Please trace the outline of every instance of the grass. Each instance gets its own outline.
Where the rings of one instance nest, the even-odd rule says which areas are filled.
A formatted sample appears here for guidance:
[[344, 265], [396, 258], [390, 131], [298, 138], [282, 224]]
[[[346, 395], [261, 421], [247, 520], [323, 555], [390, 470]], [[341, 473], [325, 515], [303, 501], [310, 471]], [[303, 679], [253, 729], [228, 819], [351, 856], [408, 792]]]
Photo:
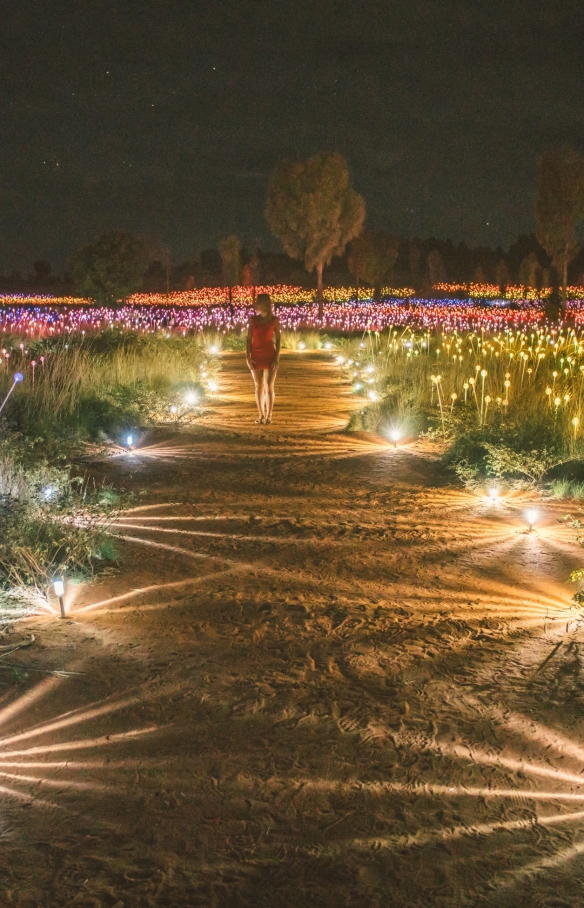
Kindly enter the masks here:
[[351, 382], [354, 393], [363, 397], [364, 408], [353, 417], [350, 428], [384, 432], [398, 426], [404, 435], [429, 435], [445, 445], [444, 462], [471, 486], [492, 478], [511, 484], [539, 485], [554, 471], [584, 461], [584, 340], [573, 331], [555, 332], [543, 328], [528, 335], [520, 331], [486, 335], [389, 329], [385, 334], [344, 342], [339, 360], [345, 379]]
[[165, 332], [150, 336], [112, 330], [99, 334], [37, 341], [25, 347], [20, 338], [3, 338], [5, 352], [0, 370], [0, 401], [11, 387], [13, 374], [20, 370], [26, 379], [15, 388], [1, 416], [0, 433], [0, 601], [22, 597], [23, 589], [45, 592], [55, 574], [65, 572], [70, 579], [92, 576], [95, 571], [115, 564], [117, 556], [113, 540], [107, 532], [108, 517], [120, 499], [112, 489], [95, 489], [73, 475], [70, 465], [88, 442], [114, 442], [149, 424], [195, 418], [218, 375], [218, 339], [210, 335], [169, 337]]
[[551, 497], [560, 500], [567, 499], [580, 501], [584, 499], [584, 482], [562, 478], [551, 481], [549, 488], [549, 493]]
[[[77, 444], [87, 441], [111, 440], [138, 426], [175, 420], [177, 413], [192, 412], [195, 400], [200, 405], [204, 400], [206, 390], [216, 378], [219, 362], [209, 348], [215, 349], [206, 337], [167, 337], [165, 333], [150, 335], [109, 331], [99, 335], [47, 341], [25, 354], [13, 346], [9, 372], [6, 366], [0, 376], [0, 393], [7, 393], [13, 372], [20, 368], [26, 379], [15, 391], [3, 414], [6, 429], [20, 436], [32, 452], [49, 444], [56, 450], [67, 452]], [[33, 355], [37, 363], [33, 388], [31, 362]]]
[[72, 477], [68, 470], [53, 466], [45, 460], [23, 466], [11, 441], [4, 441], [0, 453], [0, 590], [12, 592], [20, 588], [32, 588], [44, 594], [56, 573], [66, 573], [72, 580], [91, 577], [96, 570], [115, 563], [118, 557], [114, 542], [107, 532], [108, 515], [118, 506], [119, 498], [110, 488], [94, 489], [81, 479]]

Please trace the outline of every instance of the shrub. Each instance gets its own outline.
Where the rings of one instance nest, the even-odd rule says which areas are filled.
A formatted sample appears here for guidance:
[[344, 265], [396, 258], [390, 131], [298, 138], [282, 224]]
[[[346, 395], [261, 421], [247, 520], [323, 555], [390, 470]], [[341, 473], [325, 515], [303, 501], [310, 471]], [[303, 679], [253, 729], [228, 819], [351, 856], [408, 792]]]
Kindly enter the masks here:
[[44, 592], [56, 573], [66, 572], [69, 577], [78, 578], [91, 576], [98, 567], [114, 563], [116, 559], [115, 543], [107, 531], [108, 516], [119, 503], [119, 497], [109, 488], [90, 490], [82, 480], [71, 477], [68, 471], [39, 462], [34, 466], [23, 467], [17, 458], [17, 452], [5, 442], [0, 453], [0, 588], [32, 587]]

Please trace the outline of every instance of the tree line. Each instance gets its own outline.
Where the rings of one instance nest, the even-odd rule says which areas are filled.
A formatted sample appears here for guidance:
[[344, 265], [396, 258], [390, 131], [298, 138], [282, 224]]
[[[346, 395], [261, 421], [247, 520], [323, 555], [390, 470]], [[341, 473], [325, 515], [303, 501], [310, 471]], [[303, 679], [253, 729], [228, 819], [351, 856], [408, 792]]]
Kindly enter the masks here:
[[[429, 292], [433, 285], [448, 282], [496, 283], [502, 289], [511, 282], [535, 288], [554, 286], [565, 303], [568, 278], [584, 284], [584, 254], [577, 234], [584, 218], [584, 158], [571, 147], [560, 146], [544, 154], [539, 161], [535, 210], [536, 233], [521, 238], [506, 251], [434, 239], [404, 239], [365, 227], [366, 203], [353, 187], [347, 161], [338, 153], [321, 152], [303, 161], [282, 161], [273, 171], [268, 185], [266, 217], [271, 229], [284, 250], [280, 256], [244, 247], [235, 233], [222, 240], [217, 250], [205, 250], [197, 260], [174, 266], [168, 247], [151, 248], [139, 238], [122, 231], [109, 232], [76, 252], [71, 261], [67, 280], [77, 293], [103, 303], [114, 303], [141, 289], [159, 292], [222, 284], [230, 295], [234, 285], [283, 282], [305, 285], [312, 274], [321, 308], [324, 274], [332, 284], [352, 282], [357, 298], [363, 286], [378, 299], [384, 285], [409, 285], [419, 292]], [[50, 266], [44, 261], [35, 263], [35, 282], [50, 284]]]

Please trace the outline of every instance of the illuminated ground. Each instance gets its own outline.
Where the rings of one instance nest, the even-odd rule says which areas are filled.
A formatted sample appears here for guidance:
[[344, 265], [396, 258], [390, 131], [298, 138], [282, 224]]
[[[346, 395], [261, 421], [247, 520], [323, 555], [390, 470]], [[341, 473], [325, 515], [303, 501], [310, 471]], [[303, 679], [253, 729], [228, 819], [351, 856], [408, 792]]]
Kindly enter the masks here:
[[571, 608], [567, 575], [582, 553], [556, 519], [567, 507], [545, 507], [536, 532], [528, 534], [521, 516], [528, 499], [519, 497], [494, 506], [449, 485], [423, 447], [388, 448], [375, 439], [338, 435], [353, 405], [329, 361], [317, 354], [287, 354], [281, 372], [278, 416], [268, 429], [254, 427], [250, 382], [240, 355], [231, 354], [221, 377], [221, 399], [198, 433], [153, 435], [135, 457], [121, 456], [95, 470], [146, 494], [118, 523], [126, 562], [122, 574], [68, 592], [69, 623], [43, 617], [29, 622], [1, 644], [36, 634], [33, 647], [0, 656], [0, 905], [97, 908], [360, 906], [575, 906], [581, 904], [584, 879], [584, 688], [578, 611]]

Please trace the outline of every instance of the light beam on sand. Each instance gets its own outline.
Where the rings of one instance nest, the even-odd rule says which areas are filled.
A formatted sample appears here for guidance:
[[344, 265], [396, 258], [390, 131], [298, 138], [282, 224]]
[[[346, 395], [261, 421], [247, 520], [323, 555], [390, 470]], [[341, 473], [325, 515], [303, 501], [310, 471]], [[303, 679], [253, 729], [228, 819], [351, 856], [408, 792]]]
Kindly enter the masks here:
[[405, 848], [421, 847], [469, 837], [491, 835], [501, 832], [530, 830], [538, 827], [577, 823], [584, 821], [584, 810], [570, 813], [508, 821], [464, 825], [442, 829], [428, 830], [406, 835], [376, 836], [333, 843], [323, 849], [327, 853], [337, 854], [348, 847], [367, 851], [380, 849], [397, 850]]
[[[468, 797], [472, 798], [521, 799], [545, 802], [560, 801], [584, 803], [584, 794], [560, 791], [542, 791], [530, 789], [467, 786], [461, 785], [444, 785], [420, 781], [415, 783], [383, 782], [365, 782], [361, 780], [341, 781], [303, 777], [271, 777], [268, 784], [292, 785], [300, 791], [319, 791], [335, 793], [354, 793], [362, 792], [374, 796], [397, 794], [406, 794], [423, 797], [444, 796], [450, 798]], [[247, 786], [257, 787], [258, 779], [247, 779]], [[238, 785], [246, 786], [245, 777], [238, 777]]]
[[62, 679], [56, 677], [52, 677], [39, 682], [35, 687], [23, 694], [13, 702], [0, 709], [0, 726], [6, 723], [15, 716], [27, 709], [40, 699], [52, 691], [57, 685], [61, 683]]
[[[347, 546], [347, 540], [323, 539], [316, 537], [286, 537], [269, 535], [249, 535], [200, 530], [191, 530], [125, 523], [115, 521], [110, 524], [111, 529], [131, 529], [135, 531], [144, 531], [198, 537], [235, 540], [267, 544], [302, 545], [329, 547]], [[128, 538], [123, 536], [120, 538]]]
[[86, 708], [80, 709], [40, 724], [22, 732], [0, 738], [0, 747], [5, 747], [10, 744], [49, 733], [105, 715], [115, 712], [137, 703], [140, 698], [134, 697], [111, 704], [106, 704], [100, 707]]
[[147, 546], [158, 548], [173, 552], [193, 558], [203, 560], [210, 560], [233, 563], [231, 560], [219, 555], [211, 555], [197, 552], [187, 549], [137, 537], [121, 534], [115, 534], [118, 538], [133, 542]]
[[[84, 606], [74, 611], [76, 615], [95, 609], [100, 609], [106, 611], [114, 604], [124, 602], [130, 599], [151, 593], [166, 590], [180, 589], [191, 586], [199, 585], [209, 580], [215, 579], [229, 574], [235, 572], [239, 568], [232, 567], [221, 571], [214, 571], [199, 577], [161, 584], [155, 584], [150, 586], [132, 590], [114, 597]], [[115, 612], [120, 611], [117, 609], [113, 609]]]
[[500, 878], [495, 880], [493, 885], [498, 889], [503, 889], [517, 884], [528, 879], [536, 877], [549, 870], [555, 870], [578, 857], [584, 854], [584, 842], [579, 842], [578, 844], [565, 848], [559, 850], [554, 854], [529, 864], [516, 870], [506, 871], [506, 878]]

